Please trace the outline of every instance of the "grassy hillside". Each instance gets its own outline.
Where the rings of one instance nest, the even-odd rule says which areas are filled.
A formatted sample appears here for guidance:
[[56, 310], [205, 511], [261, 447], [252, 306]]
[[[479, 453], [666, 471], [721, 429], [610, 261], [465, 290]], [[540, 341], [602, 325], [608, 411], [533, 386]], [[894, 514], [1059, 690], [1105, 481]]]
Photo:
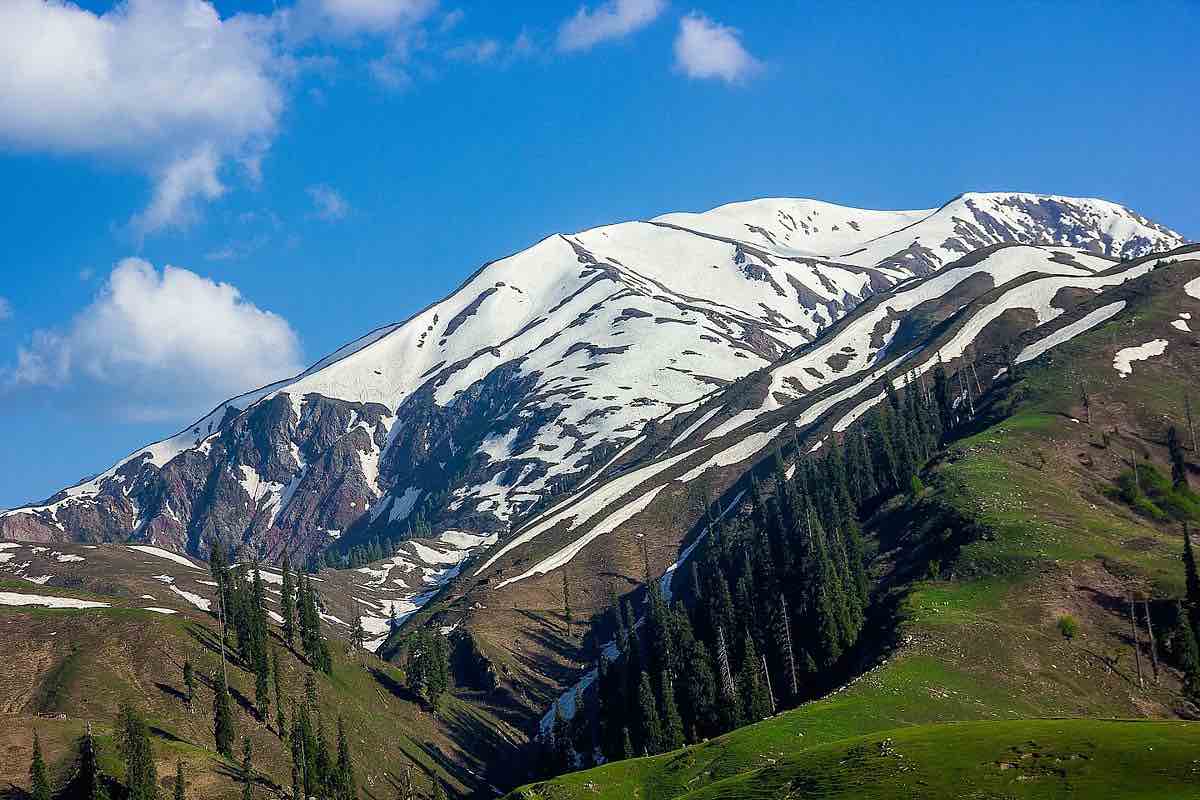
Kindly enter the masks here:
[[[10, 793], [27, 786], [33, 728], [37, 730], [58, 785], [70, 778], [84, 724], [92, 721], [106, 773], [121, 781], [124, 769], [110, 734], [120, 705], [128, 701], [148, 717], [164, 791], [172, 785], [176, 761], [183, 760], [190, 780], [189, 798], [239, 798], [238, 767], [213, 751], [211, 676], [221, 670], [214, 622], [202, 613], [167, 615], [129, 608], [49, 609], [0, 607], [0, 626], [7, 651], [22, 656], [0, 674], [0, 708], [4, 722], [0, 736], [0, 787], [10, 787]], [[317, 673], [321, 713], [332, 747], [339, 715], [344, 717], [363, 798], [394, 798], [396, 775], [408, 765], [421, 786], [436, 776], [454, 791], [471, 792], [482, 786], [481, 776], [500, 751], [510, 752], [515, 731], [481, 706], [453, 696], [445, 697], [436, 719], [406, 691], [401, 669], [367, 654], [354, 655], [340, 642], [333, 646], [335, 665], [332, 676]], [[272, 796], [291, 784], [291, 758], [276, 729], [274, 705], [265, 724], [253, 711], [254, 677], [234, 660], [229, 671], [238, 740], [248, 735], [253, 742], [261, 796]], [[279, 651], [289, 720], [296, 702], [303, 702], [307, 665], [290, 652], [272, 629], [272, 646]], [[116, 597], [5, 580], [0, 590], [122, 602]], [[192, 713], [185, 705], [182, 665], [191, 658], [200, 682]]]
[[[1169, 475], [1165, 433], [1172, 423], [1185, 431], [1184, 394], [1200, 374], [1200, 348], [1195, 336], [1170, 325], [1180, 314], [1200, 312], [1200, 304], [1180, 291], [1189, 271], [1166, 268], [1124, 288], [1129, 307], [1109, 322], [1032, 361], [992, 391], [974, 429], [954, 442], [924, 471], [925, 492], [891, 500], [867, 522], [876, 546], [875, 643], [882, 649], [875, 667], [832, 696], [683, 751], [612, 764], [523, 788], [512, 797], [561, 800], [565, 798], [962, 797], [956, 776], [970, 782], [979, 797], [1095, 796], [1088, 787], [1112, 787], [1104, 796], [1137, 797], [1189, 796], [1200, 728], [1189, 723], [1095, 723], [1094, 718], [1189, 719], [1196, 711], [1180, 694], [1180, 675], [1166, 663], [1175, 599], [1183, 592], [1181, 527], [1167, 515], [1146, 514], [1116, 495], [1123, 474], [1152, 465]], [[1165, 355], [1134, 363], [1132, 375], [1123, 378], [1112, 368], [1116, 351], [1158, 338], [1169, 340]], [[1159, 671], [1155, 674], [1144, 617], [1148, 606], [1155, 629]], [[1136, 600], [1139, 644], [1135, 651], [1128, 600]], [[1092, 422], [1082, 404], [1086, 390]]]

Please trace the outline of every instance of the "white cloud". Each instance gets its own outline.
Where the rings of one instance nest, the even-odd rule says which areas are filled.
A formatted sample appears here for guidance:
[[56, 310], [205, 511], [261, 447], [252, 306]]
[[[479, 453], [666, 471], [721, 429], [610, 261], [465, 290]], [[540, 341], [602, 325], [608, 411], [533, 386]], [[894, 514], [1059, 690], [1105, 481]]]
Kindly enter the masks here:
[[466, 42], [446, 50], [445, 56], [450, 60], [477, 63], [486, 63], [494, 59], [500, 53], [501, 45], [497, 40], [489, 38]]
[[666, 7], [666, 0], [610, 0], [590, 10], [586, 5], [580, 7], [575, 15], [561, 25], [558, 36], [558, 49], [565, 52], [588, 50], [601, 42], [624, 37], [652, 23]]
[[0, 384], [9, 396], [45, 389], [56, 390], [71, 406], [133, 420], [186, 419], [205, 412], [220, 400], [299, 372], [302, 368], [298, 337], [284, 318], [254, 306], [231, 284], [215, 282], [185, 269], [169, 266], [160, 271], [146, 261], [130, 258], [117, 264], [99, 295], [64, 327], [35, 331], [28, 345], [18, 349], [15, 366], [0, 370]]
[[4, 297], [0, 296], [0, 322], [9, 319], [13, 316], [12, 304]]
[[321, 184], [308, 187], [307, 191], [314, 205], [313, 215], [327, 221], [336, 221], [346, 217], [350, 209], [349, 205], [342, 195], [333, 187]]
[[281, 79], [285, 64], [275, 45], [275, 23], [267, 17], [243, 14], [223, 19], [207, 0], [128, 0], [99, 15], [59, 0], [3, 0], [0, 4], [0, 142], [18, 149], [95, 156], [143, 170], [157, 182], [152, 202], [134, 221], [142, 233], [185, 222], [194, 200], [218, 197], [225, 189], [218, 174], [227, 162], [238, 162], [252, 174], [274, 135], [285, 103]]
[[722, 25], [697, 12], [692, 12], [681, 19], [679, 31], [674, 44], [676, 67], [691, 79], [719, 79], [731, 84], [739, 83], [762, 70], [763, 64], [745, 50], [740, 40], [741, 32], [734, 28]]
[[361, 34], [385, 34], [423, 21], [435, 11], [438, 5], [437, 0], [300, 0], [290, 16], [296, 32], [301, 35], [340, 36], [351, 36]]

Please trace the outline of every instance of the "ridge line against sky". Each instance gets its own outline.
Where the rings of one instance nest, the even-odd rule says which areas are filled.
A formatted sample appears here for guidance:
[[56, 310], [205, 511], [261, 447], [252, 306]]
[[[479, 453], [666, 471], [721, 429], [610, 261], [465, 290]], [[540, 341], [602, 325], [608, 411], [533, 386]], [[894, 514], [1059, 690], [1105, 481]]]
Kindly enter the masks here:
[[443, 295], [480, 264], [549, 234], [767, 196], [806, 196], [863, 208], [935, 207], [961, 191], [1007, 189], [1108, 198], [1194, 237], [1200, 178], [1189, 135], [1196, 125], [1198, 9], [1176, 2], [1140, 10], [1138, 25], [1154, 48], [1128, 47], [1129, 10], [1026, 5], [1003, 14], [953, 5], [830, 7], [793, 2], [618, 0], [491, 4], [427, 0], [54, 0], [0, 2], [0, 179], [13, 188], [0, 222], [8, 253], [0, 285], [0, 507], [32, 500], [162, 435], [228, 396], [284, 376], [383, 322], [401, 318]]

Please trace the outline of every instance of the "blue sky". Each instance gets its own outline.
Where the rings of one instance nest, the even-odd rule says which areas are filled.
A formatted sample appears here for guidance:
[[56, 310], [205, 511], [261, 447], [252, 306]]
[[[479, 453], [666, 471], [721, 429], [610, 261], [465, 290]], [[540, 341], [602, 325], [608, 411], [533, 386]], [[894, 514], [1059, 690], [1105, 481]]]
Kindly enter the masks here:
[[483, 3], [436, 0], [217, 0], [143, 0], [47, 4], [44, 0], [8, 0], [0, 5], [0, 184], [8, 187], [0, 228], [0, 508], [40, 498], [177, 429], [230, 394], [307, 363], [379, 324], [403, 318], [449, 291], [482, 263], [521, 249], [550, 233], [762, 196], [805, 196], [869, 208], [933, 208], [962, 191], [1004, 189], [1106, 197], [1194, 237], [1200, 237], [1200, 161], [1194, 149], [1200, 82], [1200, 8], [1194, 4], [879, 4], [637, 0]]

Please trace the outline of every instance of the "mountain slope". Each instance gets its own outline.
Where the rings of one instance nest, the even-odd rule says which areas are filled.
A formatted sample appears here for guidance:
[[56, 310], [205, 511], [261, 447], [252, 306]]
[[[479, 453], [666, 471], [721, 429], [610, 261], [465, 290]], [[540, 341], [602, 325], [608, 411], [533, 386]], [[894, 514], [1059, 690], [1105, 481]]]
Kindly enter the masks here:
[[[1118, 723], [1076, 718], [1195, 719], [1196, 707], [1183, 693], [1176, 601], [1183, 593], [1181, 509], [1131, 504], [1118, 487], [1127, 486], [1135, 462], [1144, 488], [1153, 486], [1152, 468], [1169, 473], [1168, 428], [1187, 432], [1186, 394], [1200, 373], [1199, 341], [1188, 323], [1200, 310], [1200, 263], [1194, 247], [1132, 279], [1088, 298], [1050, 325], [1019, 334], [1014, 360], [1019, 372], [986, 388], [978, 400], [977, 422], [933, 460], [921, 476], [928, 489], [889, 500], [864, 524], [872, 542], [875, 624], [861, 651], [863, 674], [817, 701], [683, 751], [611, 764], [526, 787], [515, 798], [629, 797], [666, 798], [769, 796], [867, 797], [959, 797], [963, 779], [982, 796], [1048, 797], [1091, 796], [1095, 785], [1122, 797], [1185, 796], [1193, 768], [1187, 752], [1172, 752], [1154, 767], [1138, 759], [1192, 724]], [[1196, 452], [1188, 444], [1184, 461], [1193, 487], [1200, 475]], [[1137, 601], [1137, 640], [1129, 616], [1131, 598]], [[944, 724], [964, 720], [987, 721], [973, 726]], [[947, 328], [939, 338], [953, 340], [957, 329]], [[972, 745], [958, 746], [968, 730]], [[1074, 621], [1068, 638], [1062, 620]]]
[[137, 452], [94, 479], [60, 492], [45, 503], [7, 512], [0, 519], [0, 536], [36, 540], [144, 541], [203, 557], [217, 539], [246, 545], [264, 559], [277, 559], [285, 547], [303, 556], [318, 551], [344, 534], [400, 534], [418, 510], [442, 528], [495, 533], [582, 480], [636, 437], [644, 425], [779, 358], [811, 339], [864, 299], [981, 245], [1014, 241], [1080, 245], [1105, 257], [1131, 256], [1180, 244], [1181, 236], [1104, 201], [1008, 194], [963, 196], [932, 212], [873, 212], [798, 200], [768, 200], [549, 237], [526, 251], [485, 266], [452, 295], [401, 324], [382, 327], [324, 359], [301, 375], [228, 401], [178, 435]]

